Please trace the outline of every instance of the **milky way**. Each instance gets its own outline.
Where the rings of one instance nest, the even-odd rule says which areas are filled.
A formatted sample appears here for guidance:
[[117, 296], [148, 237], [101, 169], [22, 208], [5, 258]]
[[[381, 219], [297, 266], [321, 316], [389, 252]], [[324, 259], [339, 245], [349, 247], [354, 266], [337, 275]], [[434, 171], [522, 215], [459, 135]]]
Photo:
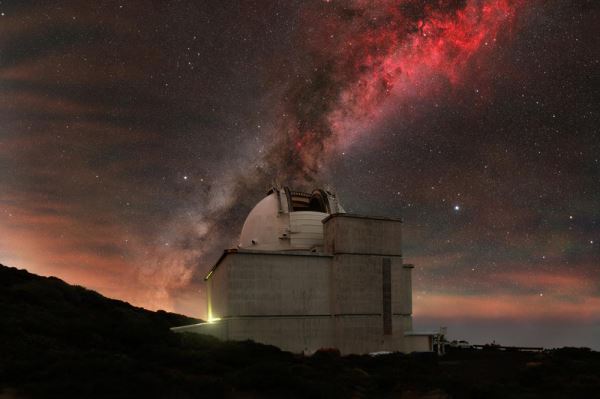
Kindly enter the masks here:
[[0, 262], [53, 276], [147, 307], [204, 315], [202, 277], [224, 248], [235, 246], [245, 215], [273, 184], [286, 184], [303, 190], [326, 185], [337, 192], [345, 208], [356, 213], [403, 217], [405, 261], [416, 264], [414, 291], [415, 325], [425, 329], [448, 324], [452, 336], [482, 343], [494, 339], [506, 344], [593, 345], [600, 331], [600, 152], [598, 102], [598, 5], [592, 1], [443, 0], [313, 1], [171, 2], [102, 2], [91, 7], [74, 1], [45, 4], [12, 1], [0, 3]]
[[298, 177], [310, 181], [317, 175], [329, 147], [336, 148], [359, 121], [375, 117], [383, 101], [394, 94], [394, 86], [419, 84], [424, 92], [423, 83], [434, 74], [442, 74], [454, 83], [460, 79], [471, 56], [483, 47], [493, 46], [501, 29], [510, 30], [517, 7], [513, 1], [500, 0], [487, 3], [478, 1], [382, 1], [326, 2], [305, 12], [304, 19], [319, 22], [306, 28], [304, 45], [311, 56], [309, 70], [292, 80], [283, 100], [285, 105], [283, 117], [284, 121], [276, 137], [277, 142], [269, 154], [270, 160], [277, 168], [288, 167], [280, 178], [287, 180]]

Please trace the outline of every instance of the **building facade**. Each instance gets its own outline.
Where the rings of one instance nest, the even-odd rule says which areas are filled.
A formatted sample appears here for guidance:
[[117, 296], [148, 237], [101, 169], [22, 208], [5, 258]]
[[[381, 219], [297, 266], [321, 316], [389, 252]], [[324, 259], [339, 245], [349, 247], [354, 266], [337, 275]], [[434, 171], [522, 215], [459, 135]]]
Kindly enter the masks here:
[[338, 348], [343, 354], [387, 351], [431, 351], [433, 334], [416, 334], [412, 328], [412, 298], [411, 275], [413, 266], [403, 263], [401, 248], [401, 220], [344, 213], [334, 194], [321, 189], [306, 193], [274, 187], [250, 213], [243, 227], [238, 248], [226, 250], [206, 277], [208, 322], [190, 326], [176, 327], [174, 331], [188, 331], [209, 334], [225, 340], [251, 340], [277, 346], [287, 351], [311, 353], [321, 348]]

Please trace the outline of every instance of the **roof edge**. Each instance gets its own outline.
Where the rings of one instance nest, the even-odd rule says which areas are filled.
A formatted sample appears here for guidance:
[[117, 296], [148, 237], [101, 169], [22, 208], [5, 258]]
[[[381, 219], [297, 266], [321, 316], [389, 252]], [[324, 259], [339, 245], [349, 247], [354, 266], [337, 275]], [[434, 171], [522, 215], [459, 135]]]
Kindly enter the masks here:
[[345, 217], [361, 219], [374, 220], [388, 221], [404, 223], [401, 218], [396, 218], [377, 216], [372, 216], [359, 214], [345, 213], [335, 213], [331, 214], [322, 220], [322, 223], [325, 223], [330, 220], [337, 217]]
[[228, 254], [238, 252], [238, 250], [234, 248], [230, 249], [227, 249], [223, 251], [223, 252], [217, 261], [204, 278], [204, 281], [207, 281], [212, 275], [219, 265]]
[[220, 257], [204, 278], [204, 281], [207, 281], [218, 267], [223, 260], [230, 254], [237, 254], [260, 255], [276, 255], [299, 256], [322, 257], [333, 257], [333, 254], [328, 254], [320, 252], [315, 252], [308, 250], [299, 250], [295, 249], [287, 250], [250, 250], [233, 248], [224, 250]]

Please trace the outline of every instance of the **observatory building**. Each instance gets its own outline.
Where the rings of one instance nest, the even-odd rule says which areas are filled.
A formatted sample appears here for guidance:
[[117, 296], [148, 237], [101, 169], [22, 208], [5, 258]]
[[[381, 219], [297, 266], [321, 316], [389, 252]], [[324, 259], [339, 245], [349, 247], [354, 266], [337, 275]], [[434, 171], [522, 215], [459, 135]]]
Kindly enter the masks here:
[[401, 220], [345, 213], [334, 193], [324, 190], [315, 190], [309, 193], [274, 187], [250, 212], [243, 226], [238, 248], [226, 250], [206, 276], [208, 322], [172, 329], [212, 335], [225, 340], [252, 340], [295, 352], [311, 353], [321, 348], [338, 348], [343, 354], [388, 351], [432, 351], [433, 334], [417, 334], [412, 331], [412, 298], [411, 279], [412, 265], [404, 264], [401, 249]]

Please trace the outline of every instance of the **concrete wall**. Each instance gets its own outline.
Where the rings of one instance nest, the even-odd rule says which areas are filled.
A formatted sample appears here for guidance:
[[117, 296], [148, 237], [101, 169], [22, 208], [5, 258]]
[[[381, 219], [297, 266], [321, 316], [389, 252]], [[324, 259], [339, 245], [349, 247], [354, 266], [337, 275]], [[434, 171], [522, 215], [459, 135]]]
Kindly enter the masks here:
[[413, 266], [407, 265], [403, 265], [402, 258], [392, 258], [392, 310], [393, 314], [402, 315], [412, 315], [412, 272]]
[[332, 265], [332, 314], [382, 315], [382, 266], [380, 257], [367, 255], [337, 255], [333, 258]]
[[408, 335], [405, 337], [404, 352], [408, 353], [415, 352], [428, 352], [432, 350], [432, 337], [429, 335]]
[[289, 214], [290, 231], [289, 233], [291, 248], [300, 248], [309, 249], [313, 247], [321, 247], [323, 244], [323, 229], [322, 220], [329, 215], [325, 213], [308, 211], [297, 211]]
[[330, 216], [324, 220], [324, 252], [335, 254], [342, 253], [371, 254], [395, 256], [401, 256], [401, 221], [392, 219], [379, 219], [369, 218], [344, 214], [336, 214]]
[[228, 313], [227, 309], [229, 308], [229, 278], [230, 272], [229, 264], [232, 258], [229, 253], [221, 262], [216, 270], [212, 274], [207, 282], [207, 292], [208, 296], [207, 301], [207, 314], [209, 318], [220, 317]]
[[[405, 344], [404, 333], [412, 328], [412, 318], [411, 269], [404, 267], [401, 252], [401, 224], [400, 220], [358, 217], [350, 215], [334, 215], [324, 221], [324, 251], [334, 254], [332, 270], [332, 293], [333, 313], [341, 316], [336, 318], [336, 342], [343, 352], [355, 353], [370, 352], [380, 350], [403, 351]], [[384, 267], [388, 267], [392, 295], [384, 295]], [[386, 317], [390, 320], [391, 328], [384, 328]], [[384, 314], [386, 300], [391, 300], [386, 309], [392, 313]]]
[[364, 354], [378, 351], [385, 350], [385, 338], [383, 334], [383, 328], [381, 316], [337, 316], [335, 319], [335, 347], [339, 349], [342, 354]]
[[295, 255], [283, 253], [266, 254], [262, 253], [238, 252], [227, 255], [211, 277], [212, 281], [211, 293], [213, 297], [213, 312], [215, 317], [221, 317], [293, 315], [330, 315], [330, 257], [307, 253], [303, 255]]

